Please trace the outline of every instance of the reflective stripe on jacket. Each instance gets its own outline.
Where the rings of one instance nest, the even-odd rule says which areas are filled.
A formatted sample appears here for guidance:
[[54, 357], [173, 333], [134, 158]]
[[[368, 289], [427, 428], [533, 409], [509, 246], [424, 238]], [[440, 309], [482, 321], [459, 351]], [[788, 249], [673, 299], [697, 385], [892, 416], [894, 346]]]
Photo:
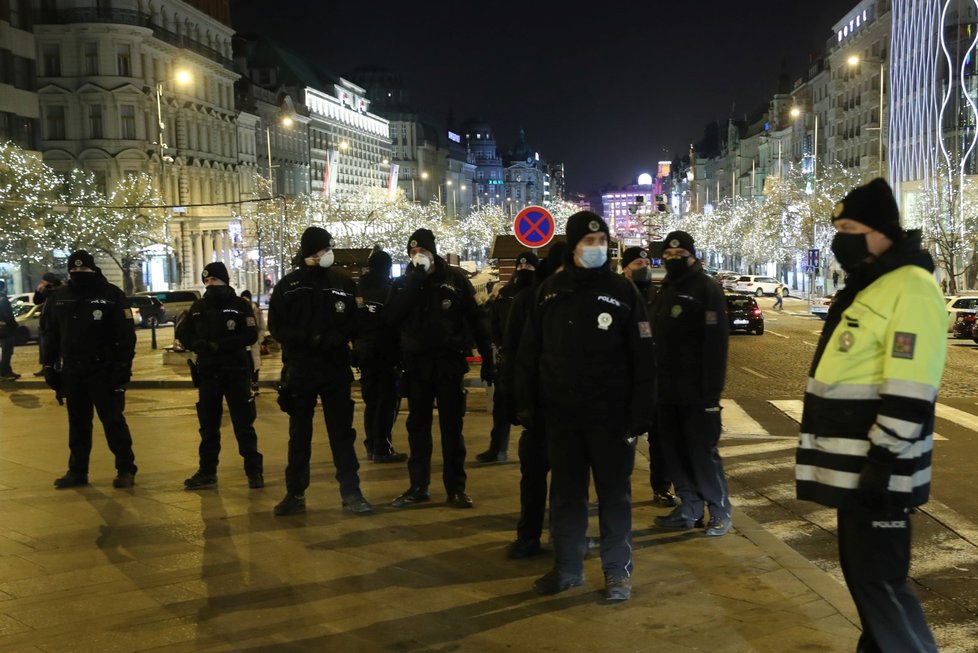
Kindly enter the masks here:
[[833, 507], [858, 507], [855, 494], [860, 472], [871, 449], [876, 447], [881, 458], [894, 458], [889, 487], [892, 504], [899, 506], [917, 506], [927, 502], [930, 487], [935, 403], [946, 356], [946, 309], [940, 288], [927, 270], [916, 265], [903, 265], [879, 277], [855, 295], [831, 333], [823, 334], [826, 345], [806, 388], [799, 446], [797, 450], [796, 485], [798, 498]]

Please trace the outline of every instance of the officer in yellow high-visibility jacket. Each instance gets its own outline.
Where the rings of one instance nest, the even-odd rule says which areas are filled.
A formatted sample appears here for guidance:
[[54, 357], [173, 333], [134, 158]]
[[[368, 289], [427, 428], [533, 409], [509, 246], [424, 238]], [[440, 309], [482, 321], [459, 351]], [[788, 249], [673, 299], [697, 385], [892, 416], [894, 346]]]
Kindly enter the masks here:
[[833, 254], [848, 275], [845, 287], [835, 295], [809, 374], [797, 456], [796, 483], [798, 498], [837, 508], [840, 563], [864, 629], [856, 651], [919, 652], [937, 650], [919, 602], [907, 583], [911, 552], [910, 509], [928, 501], [931, 473], [932, 436], [936, 397], [946, 357], [946, 310], [941, 290], [933, 276], [933, 260], [920, 246], [920, 231], [903, 231], [892, 190], [884, 180], [877, 179], [850, 192], [833, 211]]

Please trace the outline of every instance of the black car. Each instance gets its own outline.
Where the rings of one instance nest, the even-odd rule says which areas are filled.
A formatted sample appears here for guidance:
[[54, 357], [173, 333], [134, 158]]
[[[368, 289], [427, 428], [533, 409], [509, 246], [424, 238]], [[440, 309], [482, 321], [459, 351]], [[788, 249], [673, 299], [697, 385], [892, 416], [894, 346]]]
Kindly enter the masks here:
[[744, 331], [758, 335], [762, 335], [764, 331], [764, 320], [763, 313], [752, 295], [745, 295], [728, 293], [725, 294], [727, 305], [727, 317], [730, 331]]
[[154, 296], [148, 295], [135, 295], [127, 298], [133, 311], [135, 321], [137, 326], [146, 327], [151, 327], [155, 321], [156, 326], [165, 322], [168, 318], [166, 308], [159, 299]]

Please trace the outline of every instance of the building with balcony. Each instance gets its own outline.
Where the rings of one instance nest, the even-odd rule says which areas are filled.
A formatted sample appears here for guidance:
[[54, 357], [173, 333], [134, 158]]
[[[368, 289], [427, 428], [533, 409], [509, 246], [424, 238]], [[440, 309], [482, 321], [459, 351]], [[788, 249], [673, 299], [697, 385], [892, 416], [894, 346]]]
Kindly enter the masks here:
[[[226, 0], [162, 0], [149, 4], [132, 0], [82, 6], [67, 0], [36, 1], [34, 33], [39, 68], [37, 82], [41, 121], [39, 147], [48, 166], [66, 175], [75, 167], [93, 174], [98, 191], [110, 193], [117, 182], [130, 173], [145, 173], [154, 176], [173, 215], [164, 243], [144, 254], [142, 285], [155, 289], [179, 286], [198, 286], [201, 267], [214, 258], [232, 263], [234, 242], [231, 236], [232, 203], [239, 199], [238, 138], [233, 87], [238, 75], [232, 70], [230, 17]], [[120, 284], [121, 273], [111, 264], [103, 268], [110, 279]]]
[[36, 89], [36, 52], [34, 36], [32, 32], [33, 16], [29, 3], [22, 0], [0, 0], [0, 141], [9, 141], [26, 150], [36, 150], [39, 119], [39, 107]]
[[473, 156], [475, 165], [474, 189], [477, 206], [488, 205], [505, 207], [507, 195], [505, 189], [505, 171], [502, 157], [497, 153], [496, 138], [490, 125], [477, 119], [471, 119], [462, 125], [462, 143]]
[[536, 205], [541, 206], [552, 199], [550, 191], [550, 169], [546, 162], [541, 160], [539, 153], [527, 144], [524, 130], [521, 129], [516, 143], [504, 159], [504, 179], [505, 205], [510, 215], [514, 216], [527, 206]]

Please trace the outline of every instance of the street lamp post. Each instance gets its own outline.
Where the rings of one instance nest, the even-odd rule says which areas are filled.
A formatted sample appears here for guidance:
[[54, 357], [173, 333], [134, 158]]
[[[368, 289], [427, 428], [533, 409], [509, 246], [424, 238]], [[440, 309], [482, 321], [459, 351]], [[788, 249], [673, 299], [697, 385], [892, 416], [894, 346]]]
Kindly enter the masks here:
[[[167, 202], [166, 192], [167, 180], [166, 182], [165, 152], [167, 148], [164, 137], [164, 133], [166, 126], [162, 110], [164, 87], [164, 81], [156, 81], [155, 90], [155, 96], [157, 112], [157, 144], [159, 157], [160, 175], [160, 190], [163, 201]], [[169, 219], [164, 221], [164, 252], [166, 259], [166, 268], [167, 284], [175, 276], [172, 264], [169, 228]], [[192, 80], [191, 74], [185, 70], [179, 70], [174, 79], [178, 86], [184, 86]]]
[[457, 219], [456, 208], [456, 199], [455, 192], [456, 192], [451, 179], [447, 179], [446, 182], [447, 186], [452, 189], [452, 216]]
[[[812, 184], [812, 194], [814, 195], [816, 191], [817, 177], [817, 154], [818, 132], [818, 113], [813, 110], [812, 114], [814, 118], [813, 149]], [[815, 267], [811, 265], [811, 261], [809, 261], [810, 274], [809, 275], [809, 291], [808, 295], [809, 313], [810, 311], [815, 290]], [[815, 249], [817, 244], [817, 222], [812, 215], [812, 249]], [[798, 118], [803, 112], [799, 107], [793, 107], [790, 111], [790, 115], [794, 118]]]
[[428, 178], [429, 175], [428, 175], [427, 171], [422, 171], [420, 175], [423, 183], [422, 184], [423, 195], [427, 198], [427, 195], [425, 191], [426, 187], [426, 182]]
[[872, 63], [878, 63], [880, 68], [880, 87], [878, 128], [879, 132], [878, 153], [878, 176], [883, 177], [882, 165], [883, 163], [883, 135], [884, 99], [885, 77], [885, 60], [877, 58], [861, 58], [856, 55], [852, 55], [847, 60], [848, 65], [852, 67], [858, 66], [861, 62]]
[[[280, 211], [279, 230], [279, 279], [283, 276], [285, 268], [284, 235], [287, 208], [284, 195], [282, 198], [282, 210]], [[270, 123], [266, 121], [265, 131], [266, 133], [266, 144], [268, 165], [269, 199], [274, 201], [276, 197], [275, 188], [275, 178], [273, 172], [273, 164], [272, 159]], [[277, 121], [282, 126], [290, 129], [294, 122], [290, 116], [284, 116]], [[263, 271], [262, 261], [259, 261], [259, 268]]]

